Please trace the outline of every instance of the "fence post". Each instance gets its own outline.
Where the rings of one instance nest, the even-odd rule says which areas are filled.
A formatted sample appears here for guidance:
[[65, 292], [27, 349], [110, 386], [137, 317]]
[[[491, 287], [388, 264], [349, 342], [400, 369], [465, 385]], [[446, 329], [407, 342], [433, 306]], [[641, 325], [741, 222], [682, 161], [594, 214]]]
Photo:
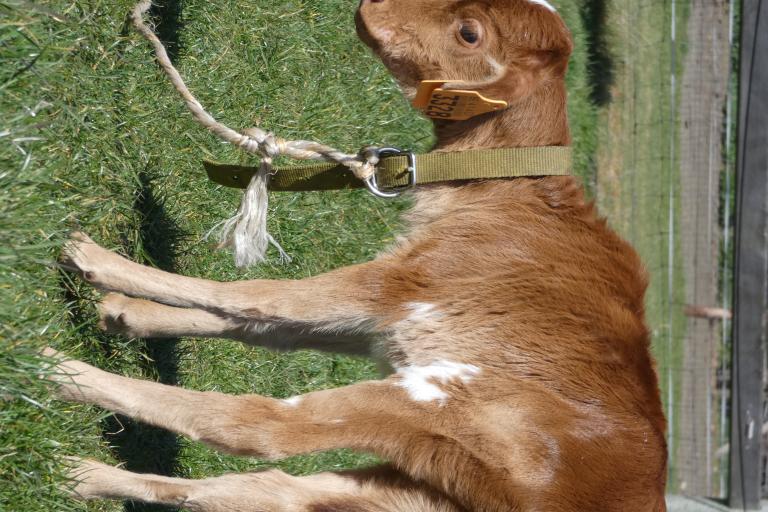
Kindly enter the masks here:
[[737, 207], [734, 284], [733, 362], [730, 476], [730, 506], [737, 509], [759, 510], [761, 495], [761, 445], [763, 418], [763, 378], [765, 327], [768, 281], [766, 270], [768, 259], [768, 240], [766, 236], [768, 205], [768, 0], [742, 0], [742, 19], [739, 124], [737, 179]]

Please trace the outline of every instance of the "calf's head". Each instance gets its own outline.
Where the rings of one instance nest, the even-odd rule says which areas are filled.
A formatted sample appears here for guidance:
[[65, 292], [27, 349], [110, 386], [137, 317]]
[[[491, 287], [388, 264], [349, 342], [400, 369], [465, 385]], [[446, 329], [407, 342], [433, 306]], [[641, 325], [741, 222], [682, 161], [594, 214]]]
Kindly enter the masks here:
[[572, 48], [571, 34], [555, 9], [544, 0], [362, 0], [357, 13], [358, 34], [379, 56], [400, 84], [407, 96], [413, 96], [421, 80], [459, 80], [462, 89], [476, 90], [485, 96], [512, 104], [526, 98], [544, 83], [563, 80]]

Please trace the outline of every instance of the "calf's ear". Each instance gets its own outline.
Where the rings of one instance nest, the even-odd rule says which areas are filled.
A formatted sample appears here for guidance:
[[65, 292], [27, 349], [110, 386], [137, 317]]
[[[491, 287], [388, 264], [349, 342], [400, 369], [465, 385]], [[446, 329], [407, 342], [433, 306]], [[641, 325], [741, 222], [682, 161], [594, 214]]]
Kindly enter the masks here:
[[530, 51], [514, 60], [506, 66], [498, 79], [471, 89], [477, 91], [488, 99], [505, 101], [511, 104], [524, 100], [540, 87], [553, 80], [563, 80], [567, 69], [569, 56], [567, 52], [545, 51]]

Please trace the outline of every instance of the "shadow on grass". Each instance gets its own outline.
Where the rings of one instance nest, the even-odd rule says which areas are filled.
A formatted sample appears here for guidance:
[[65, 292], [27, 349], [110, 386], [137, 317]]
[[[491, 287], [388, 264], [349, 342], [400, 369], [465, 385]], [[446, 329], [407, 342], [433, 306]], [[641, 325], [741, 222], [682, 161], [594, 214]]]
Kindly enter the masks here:
[[155, 26], [155, 31], [165, 46], [171, 61], [175, 63], [182, 49], [183, 49], [180, 42], [179, 35], [184, 26], [182, 18], [183, 4], [183, 0], [164, 0], [161, 5], [154, 3], [149, 11], [149, 15], [156, 21]]
[[[105, 420], [103, 427], [104, 436], [114, 448], [116, 457], [125, 463], [126, 470], [142, 473], [150, 473], [171, 476], [178, 472], [179, 438], [171, 432], [136, 422], [127, 417], [111, 416]], [[176, 255], [174, 249], [181, 234], [177, 226], [166, 212], [164, 197], [152, 183], [152, 175], [147, 168], [139, 173], [139, 185], [135, 193], [134, 210], [140, 215], [141, 221], [138, 252], [144, 260], [163, 270], [174, 271]], [[162, 384], [178, 385], [178, 339], [147, 339], [139, 350], [147, 356], [144, 360], [145, 371], [149, 374], [155, 373]], [[171, 61], [176, 61], [182, 49], [179, 36], [183, 26], [182, 16], [183, 0], [165, 0], [161, 5], [153, 4], [148, 14], [154, 20], [154, 29], [165, 46]], [[177, 511], [177, 508], [126, 501], [125, 512], [158, 512]], [[125, 104], [119, 92], [116, 99], [117, 110]], [[132, 29], [128, 23], [123, 28], [124, 37]], [[124, 247], [131, 243], [124, 239]]]
[[610, 43], [607, 30], [608, 0], [589, 0], [582, 3], [580, 11], [587, 32], [588, 56], [587, 70], [591, 88], [590, 99], [596, 106], [601, 107], [611, 102], [611, 90], [615, 77], [615, 68], [612, 55], [609, 49]]
[[[180, 449], [178, 437], [173, 433], [137, 422], [125, 417], [111, 416], [104, 421], [103, 430], [118, 459], [125, 462], [125, 469], [140, 473], [150, 473], [168, 476], [174, 475], [178, 469], [178, 457]], [[135, 194], [134, 209], [141, 215], [140, 238], [141, 247], [137, 248], [142, 257], [161, 269], [173, 272], [176, 255], [174, 248], [182, 233], [166, 212], [164, 196], [157, 193], [149, 173], [145, 170], [139, 173], [139, 186]], [[139, 350], [148, 356], [144, 360], [144, 368], [147, 374], [155, 373], [162, 384], [178, 385], [178, 356], [176, 339], [147, 339]], [[132, 502], [126, 502], [125, 507], [126, 512], [172, 511], [176, 508]]]
[[[150, 473], [171, 476], [178, 472], [179, 438], [173, 433], [137, 422], [125, 416], [113, 415], [104, 419], [101, 425], [103, 437], [113, 449], [115, 458], [124, 463], [126, 470], [141, 473]], [[173, 271], [176, 254], [174, 248], [181, 235], [180, 231], [165, 211], [164, 198], [153, 189], [151, 176], [144, 170], [138, 176], [139, 185], [135, 193], [134, 208], [142, 219], [139, 234], [140, 246], [133, 251], [163, 270]], [[139, 360], [145, 374], [156, 375], [158, 382], [170, 385], [178, 385], [178, 366], [177, 339], [148, 339], [133, 341], [132, 346], [136, 355], [142, 354]], [[61, 283], [66, 303], [70, 305], [70, 317], [72, 324], [90, 330], [89, 325], [93, 325], [93, 314], [90, 310], [90, 304], [85, 306], [75, 286], [71, 286], [70, 277], [62, 275]], [[107, 359], [116, 354], [115, 336], [98, 331], [93, 335]], [[175, 508], [126, 501], [125, 512], [165, 512], [179, 510]], [[122, 242], [123, 247], [129, 247], [132, 243], [124, 238]]]

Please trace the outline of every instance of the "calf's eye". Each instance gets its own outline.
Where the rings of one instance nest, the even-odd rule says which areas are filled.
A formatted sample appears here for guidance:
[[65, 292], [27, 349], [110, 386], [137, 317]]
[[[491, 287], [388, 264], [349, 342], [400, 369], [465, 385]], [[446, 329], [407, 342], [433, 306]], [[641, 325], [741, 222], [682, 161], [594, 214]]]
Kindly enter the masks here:
[[465, 45], [473, 48], [479, 46], [482, 39], [482, 27], [476, 20], [464, 20], [459, 23], [458, 30], [458, 34], [460, 41]]

